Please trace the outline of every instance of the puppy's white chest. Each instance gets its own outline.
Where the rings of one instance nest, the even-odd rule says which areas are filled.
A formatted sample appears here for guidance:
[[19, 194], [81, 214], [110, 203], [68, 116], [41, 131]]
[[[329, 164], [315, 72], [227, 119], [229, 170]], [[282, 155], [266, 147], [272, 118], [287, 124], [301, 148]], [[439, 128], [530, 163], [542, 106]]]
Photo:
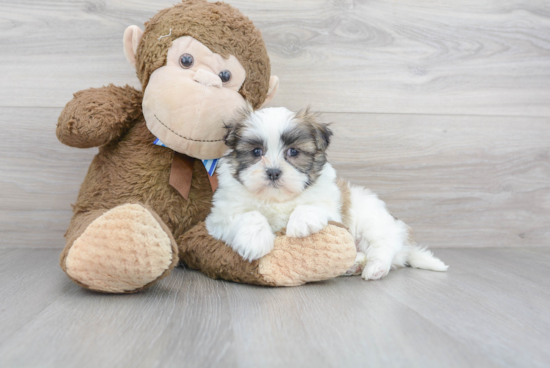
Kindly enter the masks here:
[[271, 203], [273, 204], [259, 206], [257, 210], [265, 216], [273, 232], [277, 232], [286, 227], [292, 212], [297, 205], [296, 203]]

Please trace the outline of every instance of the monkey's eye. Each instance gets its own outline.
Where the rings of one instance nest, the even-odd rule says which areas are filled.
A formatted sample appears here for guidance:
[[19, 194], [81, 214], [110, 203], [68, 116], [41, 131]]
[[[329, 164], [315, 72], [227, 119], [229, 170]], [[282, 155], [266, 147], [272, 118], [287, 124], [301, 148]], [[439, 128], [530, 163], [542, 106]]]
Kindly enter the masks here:
[[287, 152], [288, 157], [289, 156], [294, 157], [298, 155], [299, 151], [294, 148], [289, 148]]
[[264, 151], [260, 148], [254, 148], [256, 149], [252, 150], [252, 154], [254, 157], [258, 157], [262, 156], [263, 152]]
[[231, 77], [231, 72], [228, 70], [222, 70], [218, 75], [224, 84], [230, 81]]
[[187, 69], [192, 67], [194, 63], [194, 57], [190, 54], [186, 53], [182, 55], [181, 54], [179, 62], [181, 67]]

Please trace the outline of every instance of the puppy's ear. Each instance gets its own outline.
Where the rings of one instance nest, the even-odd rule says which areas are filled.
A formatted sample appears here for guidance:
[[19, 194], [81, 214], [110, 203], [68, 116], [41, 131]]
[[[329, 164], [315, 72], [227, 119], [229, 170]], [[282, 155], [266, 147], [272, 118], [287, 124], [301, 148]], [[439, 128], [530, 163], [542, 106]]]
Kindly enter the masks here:
[[333, 134], [332, 130], [329, 127], [330, 123], [318, 123], [314, 124], [313, 123], [314, 135], [316, 139], [316, 143], [319, 149], [325, 151], [330, 144], [331, 137]]
[[316, 145], [318, 149], [323, 151], [327, 149], [330, 143], [330, 139], [333, 134], [332, 130], [329, 127], [329, 123], [324, 123], [318, 122], [319, 113], [312, 112], [309, 107], [296, 112], [296, 119], [300, 120], [304, 123], [309, 126], [311, 133], [315, 140]]
[[234, 124], [228, 123], [229, 124], [224, 123], [224, 129], [226, 129], [226, 133], [224, 137], [224, 141], [225, 145], [231, 148], [234, 148], [236, 144], [237, 140], [236, 136], [234, 132], [235, 126]]
[[237, 111], [236, 116], [232, 120], [227, 123], [224, 123], [224, 127], [226, 130], [226, 134], [224, 138], [224, 141], [227, 146], [234, 149], [236, 146], [240, 137], [240, 130], [245, 126], [245, 122], [249, 119], [253, 111], [252, 107], [248, 102], [247, 105], [241, 109]]

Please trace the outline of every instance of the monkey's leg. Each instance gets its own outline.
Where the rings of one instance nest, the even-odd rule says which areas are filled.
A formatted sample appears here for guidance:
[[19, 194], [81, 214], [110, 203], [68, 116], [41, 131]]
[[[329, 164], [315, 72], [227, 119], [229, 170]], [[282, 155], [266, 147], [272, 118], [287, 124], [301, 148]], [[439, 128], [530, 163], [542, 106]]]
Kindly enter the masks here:
[[344, 274], [354, 263], [356, 256], [356, 246], [351, 234], [343, 227], [334, 223], [330, 224], [320, 232], [304, 238], [295, 238], [287, 237], [283, 232], [277, 236], [273, 250], [261, 259], [250, 262], [244, 260], [228, 246], [209, 235], [203, 221], [184, 234], [178, 239], [180, 259], [190, 267], [199, 270], [212, 278], [252, 284], [275, 286], [297, 286], [305, 283], [330, 279]]
[[93, 290], [112, 293], [127, 293], [139, 291], [168, 275], [178, 262], [177, 245], [170, 231], [154, 211], [140, 204], [124, 204], [109, 210], [98, 210], [75, 215], [66, 234], [66, 246], [61, 255], [60, 263], [61, 267], [71, 279], [81, 286]]

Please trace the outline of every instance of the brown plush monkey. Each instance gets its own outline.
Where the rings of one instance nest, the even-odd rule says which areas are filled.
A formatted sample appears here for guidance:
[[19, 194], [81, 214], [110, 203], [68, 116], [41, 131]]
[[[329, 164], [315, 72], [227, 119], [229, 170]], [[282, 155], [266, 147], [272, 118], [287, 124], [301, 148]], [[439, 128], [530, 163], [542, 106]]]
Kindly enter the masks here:
[[[57, 124], [57, 135], [60, 141], [70, 146], [82, 148], [100, 146], [82, 185], [66, 237], [67, 243], [61, 257], [61, 267], [73, 281], [86, 288], [114, 293], [139, 291], [169, 274], [179, 260], [211, 277], [262, 285], [285, 286], [331, 278], [344, 273], [354, 263], [355, 247], [350, 234], [336, 224], [331, 224], [319, 233], [306, 238], [288, 238], [282, 232], [277, 238], [273, 251], [262, 259], [252, 262], [245, 261], [229, 247], [209, 236], [202, 222], [209, 212], [216, 181], [206, 170], [201, 160], [218, 158], [225, 152], [223, 121], [230, 118], [237, 109], [248, 103], [257, 109], [272, 99], [277, 89], [278, 79], [270, 76], [270, 64], [261, 35], [251, 21], [230, 5], [199, 0], [189, 0], [159, 12], [146, 24], [144, 33], [136, 26], [129, 27], [124, 34], [124, 50], [128, 59], [135, 67], [144, 93], [129, 87], [110, 86], [77, 92], [63, 111]], [[165, 146], [154, 145], [158, 137]]]

